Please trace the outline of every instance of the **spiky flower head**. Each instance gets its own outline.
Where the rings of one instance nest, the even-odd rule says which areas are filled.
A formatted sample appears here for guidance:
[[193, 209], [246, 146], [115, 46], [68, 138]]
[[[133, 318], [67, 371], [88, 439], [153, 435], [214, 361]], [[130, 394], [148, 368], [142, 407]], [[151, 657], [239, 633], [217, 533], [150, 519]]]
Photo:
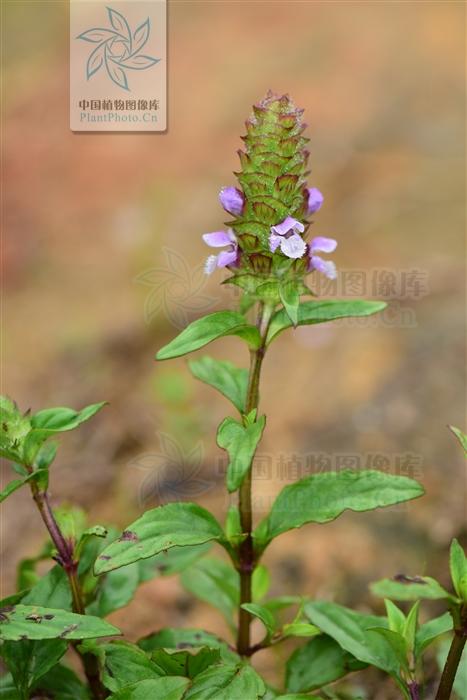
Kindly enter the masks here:
[[[309, 152], [307, 148], [308, 138], [303, 135], [306, 125], [302, 120], [303, 110], [297, 108], [288, 95], [278, 96], [269, 91], [264, 99], [253, 107], [253, 113], [246, 122], [246, 135], [242, 137], [245, 149], [238, 150], [242, 170], [235, 173], [240, 187], [223, 187], [218, 197], [224, 209], [234, 217], [225, 224], [229, 233], [229, 257], [222, 253], [211, 256], [207, 270], [227, 266], [234, 272], [238, 284], [239, 274], [274, 278], [287, 276], [302, 277], [311, 270], [318, 269], [329, 277], [335, 277], [335, 265], [329, 261], [322, 261], [316, 252], [334, 250], [337, 244], [333, 239], [318, 238], [307, 244], [307, 234], [310, 224], [309, 217], [321, 207], [324, 198], [317, 188], [307, 186]], [[203, 239], [211, 246], [209, 235]], [[328, 241], [324, 248], [318, 245]], [[214, 243], [219, 244], [217, 236]]]

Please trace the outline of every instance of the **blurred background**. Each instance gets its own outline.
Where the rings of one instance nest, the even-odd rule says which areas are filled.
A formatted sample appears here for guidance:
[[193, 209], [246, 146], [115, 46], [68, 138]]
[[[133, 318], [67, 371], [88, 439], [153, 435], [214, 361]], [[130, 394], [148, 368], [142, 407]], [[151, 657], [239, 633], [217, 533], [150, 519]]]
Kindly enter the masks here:
[[[62, 438], [51, 485], [54, 503], [73, 502], [88, 511], [91, 522], [128, 524], [146, 508], [180, 498], [199, 501], [222, 518], [228, 505], [223, 489], [224, 456], [215, 445], [215, 428], [230, 410], [227, 401], [190, 377], [184, 358], [156, 365], [153, 354], [188, 322], [211, 310], [235, 307], [235, 294], [224, 285], [222, 271], [207, 279], [201, 272], [207, 249], [200, 234], [221, 228], [226, 216], [216, 200], [220, 186], [233, 184], [244, 119], [268, 89], [289, 93], [304, 110], [311, 140], [311, 185], [323, 190], [326, 202], [315, 218], [313, 232], [340, 240], [335, 259], [341, 274], [336, 286], [326, 287], [321, 279], [312, 281], [320, 295], [378, 298], [390, 301], [390, 311], [377, 319], [306, 328], [284, 334], [273, 345], [264, 367], [262, 403], [269, 420], [255, 475], [255, 500], [258, 517], [265, 514], [274, 495], [288, 482], [322, 469], [373, 466], [420, 479], [428, 495], [406, 506], [364, 515], [346, 514], [330, 525], [307, 527], [284, 535], [271, 546], [264, 558], [273, 575], [272, 593], [317, 595], [362, 609], [382, 610], [367, 588], [370, 581], [397, 573], [434, 575], [447, 584], [447, 547], [452, 536], [464, 536], [465, 477], [460, 448], [446, 424], [464, 424], [465, 4], [452, 2], [211, 2], [171, 0], [168, 21], [169, 130], [163, 134], [73, 134], [68, 127], [68, 6], [66, 2], [3, 2], [4, 266], [5, 326], [2, 391], [15, 398], [24, 410], [64, 404], [76, 408], [105, 399], [111, 404], [83, 428]], [[144, 585], [129, 608], [111, 616], [131, 640], [165, 625], [199, 626], [220, 634], [229, 634], [218, 612], [188, 596], [176, 578], [161, 578]], [[17, 559], [32, 555], [45, 538], [25, 488], [4, 503], [2, 518], [2, 596], [13, 591]], [[213, 356], [246, 365], [249, 357], [238, 339], [229, 338], [208, 349]], [[256, 656], [255, 664], [272, 681], [278, 681], [277, 666], [286, 648]], [[391, 690], [376, 683], [370, 698], [392, 698]], [[370, 676], [356, 673], [352, 682], [361, 688]]]

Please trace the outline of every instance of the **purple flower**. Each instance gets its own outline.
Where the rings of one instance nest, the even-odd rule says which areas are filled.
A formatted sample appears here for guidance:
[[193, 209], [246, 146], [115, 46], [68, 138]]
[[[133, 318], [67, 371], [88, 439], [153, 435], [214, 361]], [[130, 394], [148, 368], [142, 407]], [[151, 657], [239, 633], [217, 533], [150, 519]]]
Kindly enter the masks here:
[[302, 257], [306, 250], [306, 245], [300, 234], [304, 232], [304, 225], [292, 217], [287, 217], [282, 223], [271, 227], [271, 231], [269, 239], [269, 243], [270, 251], [274, 253], [279, 246], [284, 255], [294, 259]]
[[226, 231], [220, 231], [204, 234], [203, 239], [209, 246], [214, 248], [228, 246], [227, 250], [222, 251], [216, 255], [211, 255], [207, 258], [204, 269], [205, 273], [209, 275], [214, 271], [216, 267], [224, 267], [237, 264], [239, 256], [237, 239], [231, 228]]
[[220, 190], [219, 197], [220, 203], [227, 212], [235, 216], [241, 215], [244, 205], [244, 197], [242, 192], [238, 189], [234, 187], [225, 187]]
[[337, 273], [335, 264], [331, 261], [324, 260], [319, 256], [315, 255], [315, 252], [333, 253], [337, 246], [337, 241], [333, 239], [324, 237], [315, 237], [308, 246], [308, 252], [309, 256], [308, 271], [316, 270], [315, 269], [322, 273], [330, 279], [336, 279]]
[[307, 210], [307, 215], [314, 213], [320, 209], [323, 203], [324, 198], [321, 192], [316, 188], [307, 188], [308, 201], [307, 202], [308, 209]]

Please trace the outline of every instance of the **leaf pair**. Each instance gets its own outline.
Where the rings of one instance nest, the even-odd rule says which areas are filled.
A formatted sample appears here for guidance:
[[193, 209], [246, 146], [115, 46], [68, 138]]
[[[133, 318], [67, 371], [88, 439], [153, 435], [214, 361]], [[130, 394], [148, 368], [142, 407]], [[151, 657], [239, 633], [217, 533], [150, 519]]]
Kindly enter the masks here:
[[15, 404], [6, 397], [0, 397], [0, 456], [13, 462], [13, 467], [23, 478], [11, 481], [0, 493], [0, 503], [32, 479], [36, 479], [43, 490], [47, 487], [48, 477], [48, 470], [56, 454], [56, 445], [52, 443], [43, 444], [50, 438], [60, 433], [75, 429], [95, 415], [107, 402], [102, 402], [88, 406], [79, 411], [63, 407], [42, 410], [32, 415], [22, 415]]
[[[245, 340], [251, 349], [258, 349], [260, 342], [260, 337], [258, 329], [247, 322], [242, 314], [232, 311], [221, 311], [210, 314], [195, 321], [188, 326], [174, 339], [157, 353], [156, 357], [159, 361], [181, 356], [197, 350], [215, 340], [228, 335], [236, 335]], [[286, 308], [278, 311], [272, 317], [267, 337], [267, 345], [280, 333], [293, 325], [307, 325], [326, 322], [347, 317], [363, 317], [379, 312], [386, 307], [386, 303], [360, 300], [352, 301], [308, 301], [296, 306], [296, 296], [287, 289], [283, 294], [283, 302]]]

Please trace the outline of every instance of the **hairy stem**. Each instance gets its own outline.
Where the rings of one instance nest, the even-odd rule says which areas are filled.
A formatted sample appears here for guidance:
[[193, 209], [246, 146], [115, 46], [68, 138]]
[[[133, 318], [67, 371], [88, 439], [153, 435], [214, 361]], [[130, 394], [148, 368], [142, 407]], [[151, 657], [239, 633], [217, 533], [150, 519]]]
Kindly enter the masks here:
[[[252, 598], [251, 589], [252, 576], [255, 568], [255, 561], [252, 534], [253, 517], [252, 506], [252, 464], [241, 486], [239, 494], [239, 507], [242, 532], [247, 535], [239, 549], [240, 599], [240, 605], [251, 602]], [[246, 414], [259, 407], [259, 389], [262, 363], [264, 358], [266, 347], [266, 338], [270, 321], [274, 308], [261, 304], [258, 314], [257, 326], [261, 337], [261, 343], [257, 350], [251, 350], [249, 377], [245, 412]], [[250, 652], [250, 627], [251, 615], [240, 607], [239, 612], [239, 622], [237, 644], [237, 650], [240, 655], [248, 656]]]
[[464, 605], [460, 614], [461, 624], [459, 628], [456, 627], [441, 678], [440, 683], [436, 697], [436, 700], [450, 700], [454, 682], [463, 651], [467, 638], [467, 606]]
[[[84, 598], [78, 576], [78, 562], [74, 560], [73, 544], [66, 540], [56, 520], [50, 504], [47, 491], [40, 489], [36, 482], [32, 479], [31, 484], [32, 495], [44, 523], [57, 550], [56, 560], [66, 573], [71, 591], [73, 611], [78, 614], [85, 614]], [[98, 659], [91, 653], [80, 654], [83, 666], [94, 700], [103, 700], [109, 695], [102, 685], [100, 681]]]

